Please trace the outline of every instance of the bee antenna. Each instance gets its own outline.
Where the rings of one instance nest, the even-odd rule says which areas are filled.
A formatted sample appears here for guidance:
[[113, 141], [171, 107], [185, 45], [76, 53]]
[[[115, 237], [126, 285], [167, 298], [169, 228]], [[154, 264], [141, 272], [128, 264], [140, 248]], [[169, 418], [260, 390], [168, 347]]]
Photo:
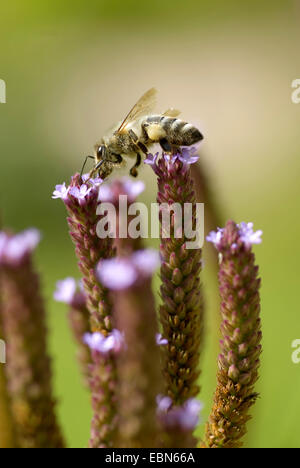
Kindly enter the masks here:
[[90, 156], [86, 156], [84, 163], [81, 170], [80, 177], [82, 177], [86, 164], [88, 160], [88, 159], [92, 158], [90, 159], [94, 159], [94, 157], [89, 155]]

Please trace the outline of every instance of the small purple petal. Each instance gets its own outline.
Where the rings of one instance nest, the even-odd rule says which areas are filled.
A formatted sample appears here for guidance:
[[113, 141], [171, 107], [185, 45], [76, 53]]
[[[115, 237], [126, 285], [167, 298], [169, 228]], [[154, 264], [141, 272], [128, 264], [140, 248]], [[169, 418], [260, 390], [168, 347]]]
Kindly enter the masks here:
[[147, 157], [144, 161], [145, 164], [154, 165], [155, 165], [157, 159], [159, 155], [159, 153], [157, 153], [154, 155], [150, 153], [147, 156]]
[[172, 400], [170, 397], [161, 395], [158, 395], [156, 399], [157, 403], [157, 409], [158, 413], [165, 412], [166, 412], [171, 408], [172, 404]]
[[70, 187], [66, 187], [66, 184], [64, 183], [60, 185], [56, 185], [55, 189], [52, 196], [53, 199], [58, 199], [60, 198], [64, 200], [68, 197], [68, 194], [70, 190]]
[[178, 154], [178, 159], [182, 162], [188, 164], [192, 164], [196, 163], [199, 159], [199, 155], [195, 154], [197, 153], [197, 149], [194, 147], [190, 147], [192, 148], [182, 148], [181, 150], [181, 154]]
[[167, 339], [162, 337], [162, 334], [158, 333], [156, 335], [156, 344], [159, 346], [163, 346], [168, 345], [168, 341]]

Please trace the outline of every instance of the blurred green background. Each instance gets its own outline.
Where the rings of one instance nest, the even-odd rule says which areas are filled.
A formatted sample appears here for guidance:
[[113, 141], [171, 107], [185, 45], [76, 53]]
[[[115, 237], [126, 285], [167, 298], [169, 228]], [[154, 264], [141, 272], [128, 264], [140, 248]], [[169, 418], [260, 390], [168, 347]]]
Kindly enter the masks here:
[[[0, 193], [1, 217], [6, 225], [17, 230], [36, 225], [44, 234], [36, 260], [43, 277], [43, 285], [49, 313], [50, 345], [54, 360], [55, 390], [59, 400], [60, 419], [71, 447], [86, 447], [89, 436], [90, 410], [88, 393], [82, 388], [64, 306], [54, 303], [52, 296], [56, 281], [70, 275], [78, 276], [74, 251], [68, 236], [63, 203], [50, 199], [54, 185], [68, 180], [74, 172], [80, 170], [84, 155], [90, 153], [93, 145], [111, 125], [119, 120], [146, 89], [156, 85], [160, 92], [160, 111], [170, 106], [179, 107], [187, 120], [198, 123], [206, 138], [202, 148], [202, 160], [211, 176], [211, 189], [224, 217], [254, 222], [256, 228], [264, 231], [263, 244], [255, 248], [262, 278], [263, 357], [258, 388], [261, 396], [255, 407], [246, 442], [247, 447], [300, 447], [298, 424], [300, 408], [298, 401], [300, 382], [300, 365], [291, 363], [292, 341], [300, 337], [299, 282], [299, 167], [300, 139], [299, 130], [300, 106], [291, 102], [291, 81], [300, 77], [299, 46], [300, 2], [296, 1], [178, 0], [127, 1], [115, 0], [59, 1], [15, 0], [1, 4], [0, 25], [0, 77], [7, 83], [7, 104], [0, 104], [0, 142], [1, 164]], [[218, 317], [215, 298], [216, 292], [213, 268], [207, 260], [204, 275], [208, 308], [206, 348], [203, 365], [201, 400], [205, 402], [204, 421], [209, 413], [215, 384]], [[148, 185], [143, 199], [149, 202], [155, 199], [154, 180], [150, 168], [143, 168], [141, 175]]]

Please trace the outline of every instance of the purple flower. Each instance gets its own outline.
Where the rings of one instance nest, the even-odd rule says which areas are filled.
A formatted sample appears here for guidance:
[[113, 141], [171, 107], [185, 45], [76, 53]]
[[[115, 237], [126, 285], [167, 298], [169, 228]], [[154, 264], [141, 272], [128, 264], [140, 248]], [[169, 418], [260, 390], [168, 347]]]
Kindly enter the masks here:
[[58, 199], [60, 198], [64, 200], [67, 198], [70, 190], [70, 187], [66, 187], [66, 184], [64, 183], [60, 185], [56, 185], [55, 189], [52, 196], [53, 199]]
[[178, 159], [182, 162], [186, 164], [193, 164], [197, 162], [199, 158], [199, 156], [197, 153], [197, 148], [193, 147], [189, 148], [182, 148], [181, 151], [181, 155], [180, 152], [177, 156]]
[[242, 222], [239, 226], [239, 231], [240, 239], [247, 245], [259, 244], [262, 242], [261, 235], [263, 234], [262, 230], [259, 230], [254, 232], [253, 229], [253, 223], [249, 223]]
[[125, 177], [121, 179], [116, 180], [109, 184], [102, 185], [99, 192], [99, 201], [103, 202], [118, 203], [120, 195], [127, 195], [129, 201], [133, 201], [143, 192], [145, 188], [145, 184], [141, 181], [133, 181], [130, 179]]
[[[260, 244], [262, 241], [261, 236], [263, 232], [260, 230], [253, 232], [253, 223], [248, 223], [242, 222], [239, 224], [237, 224], [239, 237], [240, 241], [249, 247], [254, 244]], [[213, 243], [216, 248], [220, 247], [224, 232], [224, 229], [218, 228], [217, 231], [213, 231], [207, 236], [206, 240]], [[238, 247], [238, 243], [234, 242], [231, 247], [233, 251]]]
[[65, 279], [57, 282], [56, 287], [54, 294], [54, 298], [56, 301], [65, 303], [75, 308], [80, 308], [84, 306], [86, 302], [86, 296], [81, 281], [76, 282], [74, 278], [69, 277]]
[[147, 157], [144, 161], [145, 164], [154, 165], [156, 164], [156, 161], [159, 155], [158, 151], [157, 153], [153, 155], [154, 154], [149, 153], [147, 156]]
[[124, 337], [120, 331], [115, 328], [106, 338], [101, 332], [90, 333], [86, 333], [83, 338], [84, 342], [90, 347], [90, 349], [104, 355], [108, 354], [110, 352], [118, 353], [122, 348], [124, 344]]
[[159, 252], [153, 249], [146, 249], [137, 251], [132, 255], [131, 259], [133, 263], [139, 272], [145, 275], [150, 276], [153, 274], [160, 265], [161, 261]]
[[134, 285], [137, 281], [151, 276], [159, 265], [160, 264], [159, 253], [150, 249], [143, 250], [133, 253], [131, 257], [114, 258], [101, 261], [97, 267], [98, 278], [103, 285], [109, 289], [116, 290], [122, 290], [127, 289]]
[[222, 228], [217, 228], [217, 231], [211, 231], [209, 235], [206, 238], [207, 241], [212, 243], [216, 246], [214, 247], [218, 247], [221, 241], [223, 235], [224, 229]]
[[172, 404], [172, 400], [170, 397], [161, 395], [158, 395], [156, 399], [157, 403], [157, 412], [159, 413], [166, 412], [171, 408]]
[[70, 194], [79, 200], [86, 200], [84, 199], [88, 196], [92, 189], [92, 187], [88, 187], [86, 184], [82, 184], [79, 188], [75, 186], [70, 189]]
[[168, 341], [165, 337], [164, 339], [161, 333], [157, 333], [156, 336], [156, 342], [158, 346], [164, 346], [168, 344]]
[[89, 173], [82, 175], [82, 179], [85, 184], [88, 183], [90, 183], [93, 187], [97, 187], [102, 184], [103, 181], [104, 180], [99, 177], [94, 178], [90, 178]]
[[184, 431], [193, 431], [199, 422], [200, 416], [200, 412], [203, 408], [203, 404], [199, 401], [193, 398], [188, 399], [182, 406], [172, 406], [172, 400], [168, 397], [159, 396], [157, 400], [158, 402], [158, 408], [157, 410], [159, 419], [165, 428], [171, 429], [175, 429], [179, 428]]
[[76, 280], [73, 278], [69, 277], [65, 279], [57, 282], [56, 286], [56, 290], [54, 293], [54, 299], [59, 302], [63, 302], [69, 304], [71, 303], [73, 299], [76, 292], [77, 287]]
[[99, 265], [97, 267], [97, 271], [98, 277], [101, 283], [106, 287], [113, 290], [120, 290], [127, 289], [135, 283], [137, 279], [137, 274], [136, 270], [132, 264], [127, 259], [123, 258], [112, 258], [112, 259], [100, 261]]
[[11, 236], [6, 234], [2, 232], [0, 240], [0, 263], [14, 266], [22, 262], [24, 258], [28, 256], [36, 247], [40, 241], [41, 237], [40, 232], [36, 229], [32, 228], [24, 231], [16, 235]]

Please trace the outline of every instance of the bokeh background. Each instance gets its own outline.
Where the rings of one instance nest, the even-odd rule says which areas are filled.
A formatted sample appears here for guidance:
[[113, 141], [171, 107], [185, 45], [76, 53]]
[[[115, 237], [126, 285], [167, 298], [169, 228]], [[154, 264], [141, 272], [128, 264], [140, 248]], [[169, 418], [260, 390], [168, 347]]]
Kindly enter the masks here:
[[[93, 145], [113, 123], [119, 121], [143, 92], [154, 85], [160, 90], [159, 111], [171, 106], [181, 108], [184, 118], [198, 124], [206, 138], [201, 151], [201, 160], [209, 174], [212, 192], [224, 219], [254, 221], [255, 227], [264, 230], [263, 244], [255, 248], [262, 278], [263, 357], [258, 387], [261, 396], [255, 407], [246, 442], [247, 447], [300, 447], [299, 416], [300, 365], [291, 363], [292, 341], [300, 337], [299, 280], [299, 235], [300, 231], [299, 202], [300, 106], [291, 102], [291, 81], [300, 77], [299, 47], [300, 33], [300, 2], [289, 0], [226, 0], [154, 0], [150, 2], [133, 0], [40, 1], [36, 0], [11, 1], [0, 4], [0, 77], [7, 83], [7, 104], [0, 104], [0, 190], [1, 218], [4, 225], [18, 230], [34, 225], [43, 232], [43, 241], [38, 251], [36, 261], [43, 278], [43, 286], [49, 314], [50, 346], [53, 360], [60, 419], [71, 447], [86, 447], [89, 434], [90, 412], [89, 395], [82, 387], [64, 306], [55, 303], [52, 298], [56, 280], [72, 275], [78, 276], [74, 251], [68, 236], [63, 203], [50, 199], [54, 185], [68, 180], [74, 172], [80, 170], [84, 155], [91, 153]], [[204, 279], [207, 303], [207, 334], [203, 368], [201, 398], [205, 404], [204, 421], [209, 413], [215, 384], [218, 318], [214, 270], [208, 259], [205, 266]], [[150, 169], [145, 167], [140, 174], [148, 186], [142, 200], [155, 201], [154, 179]]]

